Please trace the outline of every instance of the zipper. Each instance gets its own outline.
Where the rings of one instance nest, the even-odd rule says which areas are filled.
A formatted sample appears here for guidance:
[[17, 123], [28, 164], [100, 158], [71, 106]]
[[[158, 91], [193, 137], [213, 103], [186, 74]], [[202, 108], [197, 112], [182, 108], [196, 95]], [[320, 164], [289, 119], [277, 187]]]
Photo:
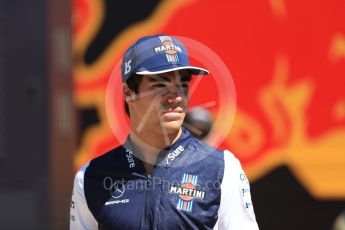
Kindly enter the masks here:
[[149, 176], [148, 174], [146, 183], [147, 187], [145, 194], [145, 218], [144, 225], [146, 229], [150, 229], [149, 222], [149, 218], [150, 202], [150, 198], [152, 186], [152, 179], [150, 174]]
[[158, 229], [158, 225], [161, 223], [164, 223], [164, 221], [160, 219], [162, 218], [161, 215], [164, 211], [164, 202], [162, 202], [163, 200], [163, 193], [165, 184], [164, 183], [164, 178], [166, 178], [166, 168], [164, 168], [164, 172], [162, 181], [159, 186], [160, 188], [160, 195], [158, 205], [158, 212], [156, 213], [157, 217], [155, 223], [155, 229]]

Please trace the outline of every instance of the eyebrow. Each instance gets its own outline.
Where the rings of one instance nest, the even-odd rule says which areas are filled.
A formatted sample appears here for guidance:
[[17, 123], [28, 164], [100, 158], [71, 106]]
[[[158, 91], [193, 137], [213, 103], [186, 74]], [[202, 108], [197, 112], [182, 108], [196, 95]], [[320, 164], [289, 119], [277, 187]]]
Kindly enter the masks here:
[[150, 76], [148, 80], [151, 82], [169, 82], [169, 77], [165, 76], [153, 75], [151, 76]]
[[[150, 81], [148, 82], [171, 82], [168, 80], [172, 77], [168, 76], [165, 76], [154, 75], [150, 76], [148, 80]], [[181, 77], [181, 82], [187, 82], [191, 81], [191, 76], [189, 75], [184, 75], [182, 76]]]

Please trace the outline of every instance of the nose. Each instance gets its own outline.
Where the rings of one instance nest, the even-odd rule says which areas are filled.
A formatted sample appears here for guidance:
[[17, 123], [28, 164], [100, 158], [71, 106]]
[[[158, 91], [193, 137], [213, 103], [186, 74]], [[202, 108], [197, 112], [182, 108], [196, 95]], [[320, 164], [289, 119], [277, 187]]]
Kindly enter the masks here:
[[177, 104], [181, 102], [182, 102], [182, 97], [180, 96], [176, 96], [174, 97], [168, 98], [168, 102], [171, 103]]
[[183, 88], [175, 86], [171, 86], [173, 87], [169, 87], [166, 97], [167, 97], [167, 101], [170, 103], [175, 103], [177, 104], [183, 101], [186, 96], [186, 94], [183, 89]]

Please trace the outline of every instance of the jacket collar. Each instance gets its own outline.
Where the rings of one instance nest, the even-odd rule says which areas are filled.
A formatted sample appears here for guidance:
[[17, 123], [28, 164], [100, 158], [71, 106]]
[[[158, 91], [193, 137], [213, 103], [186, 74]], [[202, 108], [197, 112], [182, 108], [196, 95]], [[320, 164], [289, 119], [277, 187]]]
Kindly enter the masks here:
[[[188, 144], [191, 140], [192, 139], [190, 134], [186, 129], [182, 128], [182, 133], [180, 137], [171, 145], [164, 149], [160, 151], [157, 158], [156, 165], [168, 167], [170, 167], [175, 160], [179, 158], [182, 153], [186, 150]], [[132, 156], [136, 159], [134, 165], [138, 165], [138, 161], [141, 161], [139, 156], [142, 155], [137, 148], [130, 139], [130, 137], [128, 136], [125, 143], [124, 142], [123, 146], [126, 150], [126, 155], [128, 159]], [[131, 168], [131, 166], [129, 163], [129, 167]]]

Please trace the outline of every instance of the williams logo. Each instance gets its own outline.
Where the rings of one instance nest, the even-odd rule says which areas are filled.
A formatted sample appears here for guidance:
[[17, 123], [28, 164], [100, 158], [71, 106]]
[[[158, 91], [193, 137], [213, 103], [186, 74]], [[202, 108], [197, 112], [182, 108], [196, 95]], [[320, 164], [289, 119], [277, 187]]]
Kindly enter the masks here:
[[199, 199], [203, 199], [205, 196], [205, 192], [197, 189], [197, 184], [198, 176], [188, 174], [184, 173], [182, 179], [182, 185], [180, 186], [175, 186], [171, 185], [169, 189], [169, 193], [177, 194], [179, 197], [177, 205], [177, 209], [191, 212], [193, 207], [193, 201], [195, 198]]
[[182, 52], [182, 50], [179, 46], [175, 45], [171, 37], [167, 36], [161, 36], [159, 37], [162, 43], [162, 45], [155, 47], [154, 48], [155, 53], [163, 53], [163, 51], [166, 55], [167, 61], [170, 62], [179, 62], [179, 59], [178, 52]]

